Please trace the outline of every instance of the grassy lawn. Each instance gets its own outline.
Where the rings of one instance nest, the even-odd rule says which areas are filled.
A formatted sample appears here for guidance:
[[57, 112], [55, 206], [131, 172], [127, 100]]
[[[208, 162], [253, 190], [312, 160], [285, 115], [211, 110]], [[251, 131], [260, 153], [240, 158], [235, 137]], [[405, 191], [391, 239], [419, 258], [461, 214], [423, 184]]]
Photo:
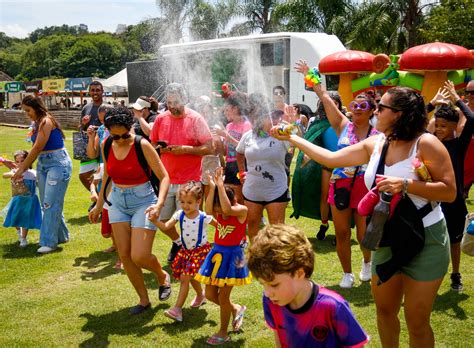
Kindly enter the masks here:
[[[145, 277], [153, 305], [152, 310], [140, 316], [128, 316], [128, 309], [137, 303], [138, 298], [124, 273], [113, 268], [116, 255], [101, 252], [110, 245], [110, 240], [102, 238], [98, 225], [90, 225], [87, 218], [88, 193], [78, 181], [78, 162], [74, 161], [73, 176], [66, 195], [65, 215], [71, 234], [71, 242], [60, 247], [61, 251], [43, 256], [36, 255], [38, 231], [30, 231], [28, 248], [19, 249], [15, 229], [0, 227], [0, 346], [42, 347], [49, 346], [142, 346], [175, 347], [204, 346], [208, 336], [217, 331], [219, 320], [218, 307], [209, 303], [199, 309], [188, 308], [194, 295], [190, 293], [183, 323], [175, 323], [163, 316], [163, 311], [174, 304], [180, 284], [173, 282], [173, 295], [167, 302], [159, 302], [157, 296], [157, 285], [153, 276], [146, 272]], [[347, 299], [358, 320], [371, 337], [370, 347], [380, 347], [376, 326], [375, 307], [371, 296], [369, 283], [356, 282], [354, 289], [342, 290], [337, 285], [342, 275], [340, 266], [332, 242], [334, 234], [332, 229], [324, 242], [316, 241], [315, 235], [320, 222], [303, 218], [297, 220], [289, 219], [292, 208], [287, 209], [288, 223], [296, 225], [306, 233], [313, 245], [316, 255], [316, 265], [313, 279], [318, 283], [337, 291]], [[474, 293], [474, 279], [473, 260], [463, 254], [461, 266], [465, 290], [461, 295], [450, 291], [449, 276], [445, 278], [438, 295], [432, 316], [432, 325], [436, 336], [437, 346], [443, 347], [462, 346], [471, 346], [474, 338], [474, 302], [470, 298]], [[273, 346], [273, 335], [264, 323], [261, 301], [262, 288], [255, 282], [245, 287], [236, 287], [232, 297], [234, 301], [248, 306], [242, 333], [232, 334], [231, 346], [268, 347]], [[24, 140], [26, 131], [0, 126], [0, 155], [11, 157], [12, 151], [31, 148]], [[170, 271], [165, 259], [171, 243], [166, 236], [158, 232], [154, 246], [154, 252]], [[0, 209], [4, 207], [10, 198], [9, 180], [0, 180]], [[361, 254], [354, 240], [352, 244], [354, 273], [358, 275], [361, 265]], [[402, 329], [401, 347], [408, 346], [406, 326], [401, 312]], [[68, 150], [72, 154], [71, 132], [67, 132]], [[469, 204], [468, 209], [473, 212], [473, 206]], [[6, 168], [2, 166], [0, 172], [4, 172]]]

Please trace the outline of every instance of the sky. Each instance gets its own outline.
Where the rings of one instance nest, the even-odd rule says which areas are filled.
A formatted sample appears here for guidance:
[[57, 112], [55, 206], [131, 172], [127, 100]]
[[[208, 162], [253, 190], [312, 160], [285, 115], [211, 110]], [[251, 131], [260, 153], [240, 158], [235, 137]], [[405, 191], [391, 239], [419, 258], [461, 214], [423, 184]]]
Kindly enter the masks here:
[[129, 25], [136, 24], [146, 18], [155, 17], [159, 15], [155, 0], [54, 0], [0, 0], [0, 31], [11, 37], [25, 38], [28, 34], [36, 29], [48, 26], [59, 26], [63, 24], [72, 25], [87, 24], [89, 32], [102, 31], [115, 32], [118, 24], [124, 24]]

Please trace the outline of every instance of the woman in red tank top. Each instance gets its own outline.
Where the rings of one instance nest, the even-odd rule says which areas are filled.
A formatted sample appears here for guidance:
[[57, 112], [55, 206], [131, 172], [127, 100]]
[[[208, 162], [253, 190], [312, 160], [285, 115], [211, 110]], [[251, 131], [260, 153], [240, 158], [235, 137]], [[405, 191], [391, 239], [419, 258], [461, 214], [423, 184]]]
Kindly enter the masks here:
[[[163, 270], [161, 265], [156, 256], [152, 254], [152, 249], [156, 228], [149, 219], [157, 218], [164, 203], [169, 187], [169, 176], [158, 155], [149, 142], [143, 139], [139, 144], [149, 167], [160, 180], [159, 194], [157, 198], [147, 176], [138, 160], [135, 146], [135, 135], [130, 133], [133, 122], [133, 118], [129, 110], [123, 107], [109, 111], [105, 118], [105, 124], [113, 141], [107, 156], [103, 153], [104, 165], [103, 183], [107, 182], [109, 175], [113, 183], [107, 187], [111, 190], [108, 200], [112, 203], [108, 209], [109, 219], [116, 242], [119, 254], [126, 272], [139, 297], [139, 303], [130, 309], [130, 314], [138, 314], [148, 309], [151, 305], [144, 282], [142, 268], [146, 269], [155, 273], [159, 287], [159, 300], [165, 300], [171, 295], [170, 279], [169, 274]], [[106, 185], [102, 185], [97, 204], [89, 214], [89, 218], [92, 223], [96, 223], [104, 203], [104, 189]]]

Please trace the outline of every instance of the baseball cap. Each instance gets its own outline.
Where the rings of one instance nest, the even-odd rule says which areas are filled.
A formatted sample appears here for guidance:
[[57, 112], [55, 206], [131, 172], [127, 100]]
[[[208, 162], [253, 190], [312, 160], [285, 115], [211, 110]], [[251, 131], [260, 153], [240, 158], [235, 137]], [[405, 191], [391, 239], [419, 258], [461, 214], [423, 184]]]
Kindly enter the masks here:
[[138, 98], [134, 104], [133, 103], [132, 107], [137, 110], [142, 110], [144, 108], [150, 108], [151, 106], [152, 105], [148, 102], [140, 98]]

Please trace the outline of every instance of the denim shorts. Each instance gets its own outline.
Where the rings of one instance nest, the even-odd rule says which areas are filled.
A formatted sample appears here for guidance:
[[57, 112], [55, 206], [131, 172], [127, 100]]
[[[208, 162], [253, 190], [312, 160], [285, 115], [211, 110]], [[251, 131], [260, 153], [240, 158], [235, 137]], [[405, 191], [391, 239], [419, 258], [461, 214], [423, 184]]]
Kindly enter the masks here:
[[157, 203], [157, 198], [150, 183], [146, 181], [146, 183], [127, 188], [120, 188], [114, 185], [113, 184], [109, 199], [112, 204], [108, 209], [109, 223], [112, 224], [122, 222], [129, 222], [132, 228], [143, 228], [155, 231], [157, 227], [150, 221], [144, 211], [150, 206]]

